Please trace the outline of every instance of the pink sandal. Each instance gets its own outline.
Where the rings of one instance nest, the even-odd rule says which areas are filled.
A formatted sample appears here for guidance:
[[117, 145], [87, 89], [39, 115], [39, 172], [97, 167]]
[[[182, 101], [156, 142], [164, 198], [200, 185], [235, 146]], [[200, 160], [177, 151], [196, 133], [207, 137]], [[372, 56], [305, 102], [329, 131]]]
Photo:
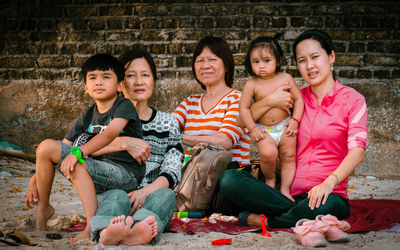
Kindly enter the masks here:
[[328, 230], [325, 232], [326, 238], [328, 241], [333, 242], [349, 242], [350, 238], [348, 234], [343, 231], [348, 231], [351, 227], [349, 223], [345, 221], [344, 220], [340, 221], [335, 216], [328, 214], [326, 215], [318, 215], [315, 220], [318, 221], [327, 223], [329, 226]]
[[327, 246], [327, 242], [324, 237], [324, 233], [327, 229], [328, 231], [329, 226], [328, 224], [322, 221], [318, 221], [306, 219], [302, 219], [297, 222], [295, 227], [291, 229], [296, 233], [296, 236], [297, 239], [303, 246], [308, 247], [323, 247]]

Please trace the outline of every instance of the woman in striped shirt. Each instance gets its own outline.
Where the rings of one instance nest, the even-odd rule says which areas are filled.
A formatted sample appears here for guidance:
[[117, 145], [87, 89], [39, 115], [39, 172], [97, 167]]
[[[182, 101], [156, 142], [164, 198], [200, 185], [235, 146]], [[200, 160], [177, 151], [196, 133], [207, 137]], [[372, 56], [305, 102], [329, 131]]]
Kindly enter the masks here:
[[240, 166], [249, 165], [249, 154], [250, 140], [245, 129], [236, 126], [236, 119], [239, 113], [239, 100], [242, 93], [232, 88], [234, 72], [234, 63], [232, 54], [226, 41], [218, 37], [208, 36], [199, 41], [193, 54], [192, 69], [195, 79], [206, 92], [189, 96], [177, 107], [173, 114], [178, 120], [180, 128], [183, 133], [183, 142], [185, 146], [190, 148], [200, 143], [207, 143], [220, 146], [232, 152], [233, 156], [233, 161], [239, 163]]

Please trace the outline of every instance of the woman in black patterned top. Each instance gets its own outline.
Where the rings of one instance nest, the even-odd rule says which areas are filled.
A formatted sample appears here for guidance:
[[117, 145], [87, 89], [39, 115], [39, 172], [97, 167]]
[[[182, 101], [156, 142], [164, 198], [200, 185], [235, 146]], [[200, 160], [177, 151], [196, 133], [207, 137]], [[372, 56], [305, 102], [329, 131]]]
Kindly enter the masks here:
[[[147, 52], [140, 50], [134, 50], [123, 54], [120, 59], [125, 67], [125, 79], [123, 85], [124, 96], [132, 101], [136, 109], [142, 124], [143, 135], [144, 141], [136, 138], [130, 138], [120, 137], [113, 141], [105, 150], [97, 153], [102, 154], [109, 152], [127, 150], [147, 171], [138, 189], [128, 194], [121, 190], [112, 190], [102, 197], [98, 197], [99, 203], [98, 212], [91, 222], [92, 239], [100, 242], [104, 245], [140, 245], [148, 243], [154, 244], [158, 242], [160, 235], [168, 225], [175, 207], [175, 199], [173, 189], [180, 181], [183, 149], [182, 138], [177, 121], [173, 116], [167, 113], [155, 110], [148, 105], [148, 100], [152, 95], [156, 79], [156, 68], [152, 58]], [[134, 224], [137, 220], [141, 222]]]

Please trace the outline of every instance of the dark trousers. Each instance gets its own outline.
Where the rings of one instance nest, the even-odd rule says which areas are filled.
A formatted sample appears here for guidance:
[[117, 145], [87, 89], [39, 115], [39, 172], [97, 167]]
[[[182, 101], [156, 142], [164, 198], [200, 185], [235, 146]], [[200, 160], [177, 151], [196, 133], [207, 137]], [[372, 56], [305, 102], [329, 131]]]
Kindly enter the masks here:
[[219, 180], [220, 190], [230, 201], [242, 211], [239, 217], [240, 222], [246, 226], [247, 217], [250, 213], [265, 214], [268, 219], [268, 225], [272, 228], [289, 228], [295, 226], [297, 221], [304, 218], [313, 219], [320, 214], [330, 214], [336, 216], [340, 220], [349, 216], [350, 212], [348, 200], [338, 195], [330, 193], [324, 206], [321, 204], [319, 208], [312, 210], [308, 207], [309, 200], [306, 193], [294, 197], [295, 203], [275, 189], [269, 186], [263, 182], [257, 179], [248, 172], [234, 169], [230, 169], [223, 172]]

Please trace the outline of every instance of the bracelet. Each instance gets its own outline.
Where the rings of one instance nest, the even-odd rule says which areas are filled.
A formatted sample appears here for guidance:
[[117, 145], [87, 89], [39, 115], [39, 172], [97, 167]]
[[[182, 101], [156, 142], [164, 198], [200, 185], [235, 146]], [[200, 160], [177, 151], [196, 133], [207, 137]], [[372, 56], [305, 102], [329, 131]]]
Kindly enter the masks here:
[[86, 163], [85, 162], [82, 157], [83, 155], [82, 149], [79, 147], [72, 147], [70, 151], [70, 153], [75, 155], [78, 159], [78, 162], [82, 163]]
[[297, 119], [293, 117], [291, 119], [295, 120], [299, 125], [300, 121]]
[[332, 175], [336, 177], [337, 182], [335, 186], [336, 187], [339, 183], [339, 179], [337, 175], [338, 174], [332, 173], [328, 176], [331, 176]]

